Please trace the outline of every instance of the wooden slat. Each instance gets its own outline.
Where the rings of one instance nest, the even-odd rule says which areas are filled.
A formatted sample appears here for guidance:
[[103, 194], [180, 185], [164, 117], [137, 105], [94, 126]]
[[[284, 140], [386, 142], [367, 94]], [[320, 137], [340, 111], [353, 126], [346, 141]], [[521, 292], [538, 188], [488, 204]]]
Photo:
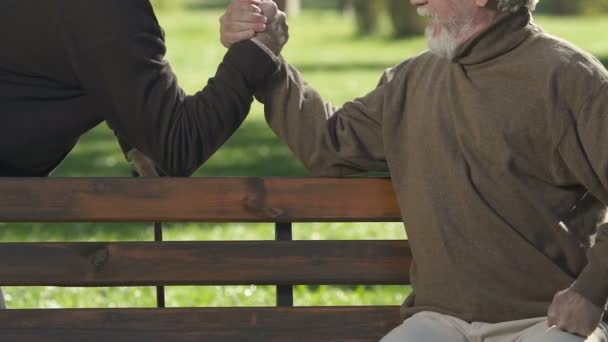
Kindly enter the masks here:
[[248, 284], [271, 285], [298, 284], [305, 285], [337, 284], [341, 285], [358, 284], [407, 284], [411, 255], [407, 241], [269, 241], [215, 242], [80, 243], [0, 243], [0, 285], [21, 286], [45, 285], [58, 286], [202, 285], [235, 285]]
[[0, 179], [0, 222], [88, 222], [93, 221], [116, 222], [146, 222], [150, 221], [177, 222], [272, 222], [373, 221], [399, 221], [401, 217], [390, 179], [329, 179], [307, 178], [292, 179], [278, 178], [203, 178], [181, 179], [90, 179], [60, 179]]
[[399, 324], [399, 307], [329, 307], [325, 308], [237, 308], [195, 309], [136, 309], [48, 310], [14, 310], [0, 311], [0, 340], [15, 342], [62, 342], [77, 341], [97, 342], [168, 341], [172, 342], [231, 341], [265, 342], [272, 341], [327, 341], [376, 342]]

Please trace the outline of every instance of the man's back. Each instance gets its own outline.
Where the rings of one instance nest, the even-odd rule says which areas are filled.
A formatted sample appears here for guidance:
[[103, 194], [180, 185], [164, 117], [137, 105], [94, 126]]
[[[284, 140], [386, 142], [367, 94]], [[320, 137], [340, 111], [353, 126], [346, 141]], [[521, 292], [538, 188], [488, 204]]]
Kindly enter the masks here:
[[[2, 122], [0, 126], [0, 175], [10, 176], [14, 175], [31, 176], [47, 175], [59, 163], [73, 146], [81, 134], [102, 121], [102, 116], [91, 111], [84, 92], [76, 76], [65, 46], [65, 37], [62, 25], [59, 21], [56, 2], [41, 2], [29, 0], [7, 0], [0, 3], [0, 40], [4, 43], [0, 55], [0, 110]], [[74, 120], [75, 116], [79, 116], [79, 120]]]
[[[31, 0], [5, 0], [0, 5], [0, 38], [3, 43], [2, 52], [0, 56], [0, 63], [3, 81], [15, 79], [20, 76], [24, 84], [20, 83], [16, 85], [66, 86], [79, 84], [75, 78], [64, 47], [64, 41], [65, 37], [61, 34], [62, 26], [57, 15], [57, 2], [42, 2]], [[2, 83], [2, 95], [11, 94], [19, 94], [17, 90]]]

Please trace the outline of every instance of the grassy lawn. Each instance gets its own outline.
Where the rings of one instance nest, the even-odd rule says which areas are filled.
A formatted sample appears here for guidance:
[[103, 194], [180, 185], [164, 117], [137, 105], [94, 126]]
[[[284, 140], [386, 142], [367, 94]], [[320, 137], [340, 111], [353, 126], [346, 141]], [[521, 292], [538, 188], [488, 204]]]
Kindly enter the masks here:
[[[308, 80], [330, 101], [339, 104], [372, 90], [383, 70], [423, 50], [425, 45], [423, 38], [391, 40], [387, 26], [381, 36], [360, 39], [353, 37], [353, 21], [329, 11], [317, 12], [310, 11], [290, 21], [291, 40], [284, 53], [286, 58], [300, 69]], [[201, 176], [307, 176], [307, 172], [280, 143], [263, 121], [261, 105], [256, 104], [243, 127], [196, 175]], [[225, 51], [219, 43], [219, 11], [159, 12], [159, 19], [167, 33], [170, 60], [182, 86], [190, 93], [199, 90], [213, 74]], [[23, 288], [5, 288], [8, 306], [15, 308], [154, 306], [153, 288], [97, 289]], [[150, 225], [41, 224], [0, 224], [0, 241], [93, 241], [150, 240], [154, 236]], [[78, 146], [53, 176], [128, 176], [129, 170], [113, 137], [105, 125], [101, 125], [83, 138]], [[274, 305], [274, 289], [270, 287], [243, 286], [239, 287], [180, 287], [167, 289], [167, 301], [170, 306]], [[345, 305], [400, 304], [410, 289], [406, 287], [321, 287], [300, 287], [296, 288], [296, 305]], [[607, 17], [572, 18], [540, 17], [537, 21], [548, 31], [572, 41], [608, 63], [608, 40], [598, 38], [608, 31]], [[273, 239], [273, 227], [269, 224], [191, 224], [167, 226], [165, 236], [170, 240], [236, 240]], [[295, 239], [405, 239], [405, 233], [402, 224], [295, 224]]]

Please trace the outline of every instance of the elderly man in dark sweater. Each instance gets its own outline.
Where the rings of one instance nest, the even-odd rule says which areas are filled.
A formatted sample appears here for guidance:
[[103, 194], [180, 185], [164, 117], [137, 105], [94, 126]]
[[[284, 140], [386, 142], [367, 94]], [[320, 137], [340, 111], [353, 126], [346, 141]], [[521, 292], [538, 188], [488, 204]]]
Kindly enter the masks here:
[[[607, 341], [606, 326], [602, 321], [608, 297], [608, 225], [603, 224], [608, 198], [608, 72], [596, 59], [571, 44], [546, 34], [532, 19], [531, 13], [538, 0], [411, 0], [420, 14], [431, 18], [427, 31], [430, 50], [410, 59], [387, 71], [374, 91], [339, 108], [330, 105], [307, 84], [296, 69], [282, 61], [279, 70], [256, 95], [264, 104], [268, 123], [310, 170], [321, 176], [341, 176], [369, 171], [390, 171], [406, 224], [415, 262], [411, 270], [413, 294], [403, 305], [404, 323], [383, 339], [387, 342], [524, 341]], [[285, 36], [281, 15], [275, 19], [275, 8], [264, 0], [262, 6], [270, 24], [257, 38]], [[222, 33], [227, 39], [239, 31], [225, 25]], [[239, 16], [228, 11], [227, 16], [238, 22]]]
[[[1, 0], [0, 5], [0, 39], [3, 45], [0, 54], [0, 177], [25, 176], [47, 176], [73, 148], [80, 136], [103, 121], [107, 122], [139, 165], [147, 163], [149, 172], [159, 170], [168, 175], [189, 176], [219, 148], [237, 129], [248, 113], [255, 92], [277, 68], [277, 62], [251, 41], [233, 45], [227, 53], [216, 74], [200, 92], [188, 97], [179, 86], [176, 77], [164, 58], [166, 50], [164, 35], [148, 0], [66, 0], [48, 1], [26, 0]], [[260, 13], [257, 0], [235, 1], [230, 11], [248, 13], [244, 19], [252, 29], [239, 33], [236, 39], [252, 38], [256, 31], [265, 29], [265, 18]], [[0, 308], [4, 305], [0, 292]]]

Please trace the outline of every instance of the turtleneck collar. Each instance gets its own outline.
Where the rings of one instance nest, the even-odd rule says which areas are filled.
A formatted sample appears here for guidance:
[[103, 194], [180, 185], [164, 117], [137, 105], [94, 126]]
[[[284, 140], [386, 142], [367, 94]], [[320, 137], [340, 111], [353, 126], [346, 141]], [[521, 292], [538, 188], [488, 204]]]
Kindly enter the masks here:
[[499, 19], [487, 28], [465, 43], [457, 49], [452, 62], [464, 65], [469, 65], [480, 64], [505, 54], [518, 46], [539, 28], [533, 23], [532, 16], [528, 8], [523, 7], [517, 12], [506, 15]]

